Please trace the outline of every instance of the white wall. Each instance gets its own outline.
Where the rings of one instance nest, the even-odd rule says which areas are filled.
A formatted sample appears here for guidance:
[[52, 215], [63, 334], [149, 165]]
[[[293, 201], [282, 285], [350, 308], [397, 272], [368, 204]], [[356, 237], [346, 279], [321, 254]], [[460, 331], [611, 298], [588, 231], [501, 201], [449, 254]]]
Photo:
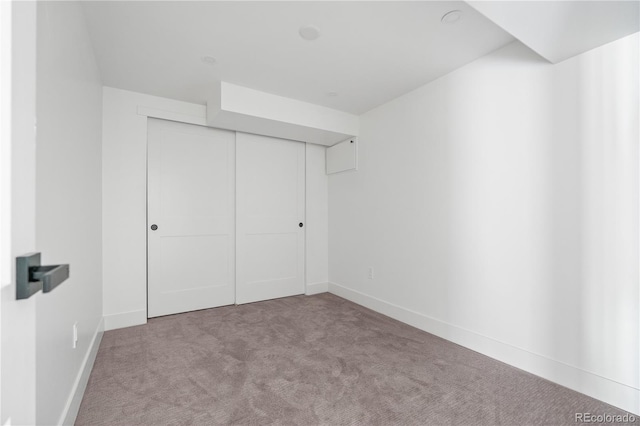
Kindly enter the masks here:
[[[77, 409], [78, 400], [74, 401], [76, 387], [81, 384], [84, 365], [91, 353], [95, 339], [101, 336], [102, 315], [101, 158], [102, 85], [80, 4], [76, 2], [38, 2], [37, 91], [36, 216], [36, 249], [42, 253], [43, 264], [70, 263], [70, 278], [50, 293], [37, 295], [36, 304], [36, 424], [54, 424], [63, 422], [69, 409]], [[73, 323], [78, 324], [78, 344], [76, 350], [72, 348]]]
[[[640, 412], [638, 241], [638, 38], [637, 34], [555, 65], [548, 64], [517, 42], [361, 116], [359, 171], [329, 176], [329, 290], [471, 348], [636, 413]], [[374, 280], [367, 279], [368, 267], [374, 267]]]
[[[146, 273], [146, 174], [147, 118], [144, 114], [202, 125], [206, 124], [206, 110], [204, 106], [117, 89], [105, 87], [103, 91], [103, 143], [102, 152], [103, 252], [104, 312], [106, 330], [146, 323], [147, 314]], [[307, 283], [321, 283], [309, 292], [321, 291], [321, 285], [326, 282], [327, 233], [318, 229], [326, 228], [327, 219], [326, 206], [326, 177], [324, 173], [324, 148], [308, 148], [307, 170], [314, 172], [308, 177], [307, 188], [307, 236]]]

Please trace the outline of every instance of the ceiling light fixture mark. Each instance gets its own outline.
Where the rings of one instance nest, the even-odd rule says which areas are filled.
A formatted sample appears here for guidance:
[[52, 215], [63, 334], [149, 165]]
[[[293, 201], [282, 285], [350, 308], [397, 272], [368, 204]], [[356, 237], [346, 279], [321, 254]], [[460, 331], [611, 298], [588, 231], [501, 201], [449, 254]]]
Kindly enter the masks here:
[[320, 36], [320, 32], [318, 28], [312, 25], [308, 25], [306, 26], [300, 27], [299, 32], [300, 37], [304, 39], [304, 40], [311, 41], [315, 40]]
[[457, 22], [461, 20], [463, 15], [462, 11], [458, 10], [452, 10], [443, 15], [441, 19], [441, 22], [447, 24], [452, 24]]
[[214, 57], [210, 56], [205, 56], [201, 57], [202, 62], [208, 65], [215, 65], [217, 61]]

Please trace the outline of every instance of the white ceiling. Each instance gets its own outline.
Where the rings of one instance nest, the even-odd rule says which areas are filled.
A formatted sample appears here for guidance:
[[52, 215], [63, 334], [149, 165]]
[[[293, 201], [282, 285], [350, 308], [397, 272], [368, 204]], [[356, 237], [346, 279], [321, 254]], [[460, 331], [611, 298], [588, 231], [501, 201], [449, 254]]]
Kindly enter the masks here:
[[[173, 1], [153, 2], [131, 2], [100, 1], [84, 3], [85, 14], [104, 85], [202, 104], [216, 81], [222, 80], [258, 90], [358, 114], [362, 113], [439, 77], [514, 40], [510, 35], [465, 3], [456, 1], [380, 2], [190, 2]], [[299, 27], [311, 24], [320, 30], [321, 36], [316, 41], [304, 41], [298, 34]], [[443, 24], [440, 17], [454, 9], [463, 11], [463, 18], [455, 24]], [[218, 62], [212, 66], [201, 62], [202, 56], [214, 56]], [[337, 92], [338, 96], [328, 96], [327, 92]]]
[[475, 1], [468, 3], [503, 28], [540, 55], [551, 62], [556, 63], [639, 31], [640, 27], [640, 2], [636, 1], [517, 1], [513, 2], [497, 1]]

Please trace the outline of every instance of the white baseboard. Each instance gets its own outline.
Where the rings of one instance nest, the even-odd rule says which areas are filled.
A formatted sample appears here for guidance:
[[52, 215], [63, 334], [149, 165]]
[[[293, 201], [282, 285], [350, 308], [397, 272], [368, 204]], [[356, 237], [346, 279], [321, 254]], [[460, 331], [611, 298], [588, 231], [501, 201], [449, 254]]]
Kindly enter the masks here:
[[102, 318], [99, 323], [84, 359], [73, 386], [66, 405], [58, 424], [67, 425], [74, 425], [86, 387], [96, 358], [102, 337], [104, 333], [104, 319]]
[[138, 310], [140, 311], [135, 311], [113, 314], [104, 316], [105, 324], [105, 331], [145, 324], [147, 323], [147, 314], [146, 310]]
[[457, 326], [436, 319], [365, 294], [335, 283], [330, 282], [328, 292], [420, 329], [480, 353], [597, 399], [637, 415], [640, 414], [640, 390], [581, 369], [528, 351]]
[[328, 292], [329, 284], [328, 282], [319, 282], [321, 283], [317, 283], [307, 284], [305, 294], [307, 295], [311, 295], [323, 293]]

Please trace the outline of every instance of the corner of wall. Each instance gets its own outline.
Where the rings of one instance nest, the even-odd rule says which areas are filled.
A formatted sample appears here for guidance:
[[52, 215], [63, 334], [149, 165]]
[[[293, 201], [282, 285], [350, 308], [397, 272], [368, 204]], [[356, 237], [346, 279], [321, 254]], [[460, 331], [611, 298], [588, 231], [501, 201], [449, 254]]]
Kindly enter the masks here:
[[146, 310], [139, 310], [137, 311], [133, 311], [114, 314], [106, 315], [104, 317], [104, 326], [106, 331], [146, 324], [147, 322], [147, 314]]
[[329, 290], [329, 283], [327, 282], [322, 282], [320, 283], [315, 283], [307, 284], [306, 287], [305, 295], [309, 296], [312, 295], [328, 292]]

